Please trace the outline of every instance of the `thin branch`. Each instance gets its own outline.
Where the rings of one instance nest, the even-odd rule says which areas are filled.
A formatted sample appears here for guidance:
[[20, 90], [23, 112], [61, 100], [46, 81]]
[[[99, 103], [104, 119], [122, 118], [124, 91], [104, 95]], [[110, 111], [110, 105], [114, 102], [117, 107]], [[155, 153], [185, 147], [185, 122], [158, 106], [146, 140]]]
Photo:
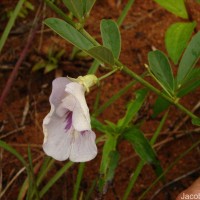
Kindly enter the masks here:
[[[14, 81], [17, 76], [19, 68], [24, 60], [27, 54], [29, 49], [30, 49], [30, 46], [34, 40], [34, 37], [36, 33], [38, 26], [37, 20], [35, 20], [35, 23], [33, 23], [33, 27], [30, 31], [26, 44], [22, 52], [21, 53], [19, 58], [11, 74], [10, 75], [8, 80], [0, 97], [0, 110], [2, 106], [4, 101], [8, 94]], [[38, 12], [36, 15], [36, 18], [37, 18], [39, 11]], [[38, 10], [40, 10], [39, 8]]]

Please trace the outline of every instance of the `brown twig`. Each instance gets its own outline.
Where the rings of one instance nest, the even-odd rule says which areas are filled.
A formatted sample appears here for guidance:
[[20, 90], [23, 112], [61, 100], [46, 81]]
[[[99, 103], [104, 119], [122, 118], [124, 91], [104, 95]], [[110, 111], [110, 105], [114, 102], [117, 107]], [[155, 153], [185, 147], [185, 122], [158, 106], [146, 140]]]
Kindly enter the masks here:
[[180, 180], [185, 178], [199, 171], [200, 169], [200, 167], [197, 168], [187, 173], [180, 176], [164, 185], [155, 192], [150, 199], [151, 200], [152, 200], [164, 189], [177, 182], [180, 181]]
[[1, 95], [0, 100], [0, 110], [2, 106], [4, 101], [7, 96], [14, 81], [17, 76], [19, 68], [20, 67], [28, 52], [30, 46], [33, 41], [35, 35], [37, 30], [38, 26], [37, 22], [35, 22], [32, 29], [31, 29], [25, 46], [22, 52], [21, 53], [19, 58], [11, 74], [10, 75], [8, 80]]

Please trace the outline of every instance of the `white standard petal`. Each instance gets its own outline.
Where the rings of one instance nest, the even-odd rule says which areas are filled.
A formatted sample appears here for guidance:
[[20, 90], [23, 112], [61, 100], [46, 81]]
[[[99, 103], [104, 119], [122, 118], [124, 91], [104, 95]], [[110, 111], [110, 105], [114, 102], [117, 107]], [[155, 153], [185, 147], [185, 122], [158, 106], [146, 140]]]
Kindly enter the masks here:
[[60, 78], [56, 78], [52, 83], [52, 92], [49, 99], [50, 103], [51, 103], [56, 107], [60, 104], [62, 100], [66, 95], [65, 89], [66, 85], [70, 83], [71, 81], [68, 79], [64, 77], [58, 77]]
[[97, 149], [96, 145], [95, 140], [96, 137], [94, 132], [90, 130], [88, 131], [80, 132], [76, 132], [75, 135], [72, 145], [70, 154], [69, 159], [74, 162], [84, 162], [92, 160], [97, 154]]
[[[91, 129], [90, 120], [89, 110], [85, 99], [85, 91], [83, 86], [78, 83], [74, 82], [70, 82], [72, 83], [67, 84], [65, 90], [68, 94], [72, 95], [76, 100], [76, 104], [74, 106], [73, 113], [73, 117], [72, 119], [74, 128], [78, 131], [89, 130]], [[67, 104], [67, 100], [66, 103], [64, 104]]]
[[68, 122], [65, 114], [63, 117], [60, 117], [54, 112], [49, 119], [48, 118], [49, 123], [43, 123], [43, 130], [45, 134], [45, 140], [44, 138], [43, 148], [46, 154], [52, 157], [57, 160], [62, 161], [68, 159], [71, 149], [71, 144], [73, 140], [73, 136], [72, 134], [74, 130], [72, 126]]

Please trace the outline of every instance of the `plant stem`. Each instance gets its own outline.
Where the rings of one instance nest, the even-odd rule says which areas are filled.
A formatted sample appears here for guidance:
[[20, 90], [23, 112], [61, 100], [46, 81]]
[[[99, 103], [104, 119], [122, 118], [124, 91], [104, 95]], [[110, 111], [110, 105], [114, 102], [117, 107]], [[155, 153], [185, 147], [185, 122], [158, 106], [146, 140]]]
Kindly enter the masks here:
[[[125, 66], [124, 66], [122, 70], [123, 71], [127, 74], [131, 76], [131, 77], [135, 79], [143, 85], [158, 95], [162, 97], [177, 107], [182, 111], [184, 112], [193, 119], [199, 118], [183, 106], [166, 95], [161, 91], [156, 88], [142, 78], [138, 75], [129, 69]], [[120, 64], [121, 66], [121, 63]]]
[[54, 3], [49, 0], [44, 0], [47, 5], [54, 11], [56, 12], [54, 13], [56, 13], [62, 17], [66, 22], [75, 27], [75, 23], [71, 20], [71, 18], [66, 15], [61, 9], [57, 7]]
[[122, 24], [124, 20], [127, 15], [127, 14], [131, 7], [134, 2], [134, 0], [129, 0], [126, 5], [122, 12], [117, 21], [118, 26], [122, 26], [120, 25]]
[[117, 71], [118, 71], [118, 68], [115, 68], [115, 69], [102, 76], [99, 78], [97, 79], [100, 81], [108, 77]]

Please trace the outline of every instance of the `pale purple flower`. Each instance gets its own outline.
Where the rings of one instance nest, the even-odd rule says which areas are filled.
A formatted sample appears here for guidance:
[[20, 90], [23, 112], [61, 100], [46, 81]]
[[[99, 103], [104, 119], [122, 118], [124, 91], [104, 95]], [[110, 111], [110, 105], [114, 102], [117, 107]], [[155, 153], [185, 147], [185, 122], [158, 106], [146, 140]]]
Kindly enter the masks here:
[[86, 88], [81, 83], [75, 82], [67, 78], [62, 77], [54, 79], [53, 84], [52, 92], [49, 99], [51, 105], [51, 109], [43, 121], [43, 125], [44, 139], [43, 148], [46, 154], [52, 157], [57, 160], [61, 161], [65, 160], [69, 158], [72, 162], [83, 162], [88, 161], [94, 158], [97, 154], [97, 148], [95, 142], [95, 133], [91, 130], [89, 110], [85, 98], [85, 92]]

